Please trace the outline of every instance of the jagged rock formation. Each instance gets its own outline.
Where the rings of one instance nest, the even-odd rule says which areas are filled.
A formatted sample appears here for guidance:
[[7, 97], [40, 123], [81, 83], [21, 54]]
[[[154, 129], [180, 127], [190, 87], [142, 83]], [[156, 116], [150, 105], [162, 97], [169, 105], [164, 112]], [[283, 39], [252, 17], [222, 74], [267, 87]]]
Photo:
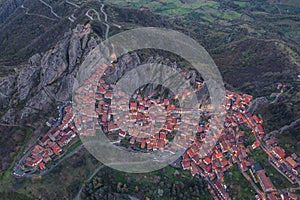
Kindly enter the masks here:
[[[83, 25], [78, 25], [75, 29], [71, 30], [65, 34], [64, 39], [57, 43], [54, 47], [43, 54], [36, 54], [29, 59], [28, 64], [23, 67], [16, 77], [6, 77], [0, 79], [0, 105], [2, 109], [9, 107], [9, 108], [2, 118], [3, 121], [10, 123], [14, 123], [42, 110], [49, 110], [51, 107], [51, 102], [55, 104], [62, 101], [66, 101], [71, 98], [74, 82], [81, 63], [89, 52], [96, 46], [100, 39], [97, 36], [89, 37], [91, 30]], [[24, 104], [20, 107], [20, 101]], [[16, 91], [14, 95], [12, 91]]]
[[134, 68], [141, 64], [141, 62], [137, 54], [135, 53], [134, 53], [130, 55], [128, 54], [124, 55], [118, 62], [118, 63], [115, 64], [114, 71], [108, 78], [107, 82], [109, 83], [113, 83], [114, 82], [119, 78], [127, 71], [129, 71]]
[[268, 103], [268, 99], [267, 101], [266, 97], [261, 97], [254, 99], [249, 107], [247, 111], [248, 112], [254, 113], [259, 107], [259, 106], [263, 105], [267, 105]]
[[14, 76], [12, 75], [11, 75], [4, 77], [0, 78], [0, 110], [4, 109], [9, 105], [10, 99], [11, 94], [12, 96], [13, 90], [14, 80]]
[[[10, 78], [9, 77], [0, 79], [0, 104], [3, 111], [6, 106], [5, 114], [2, 117], [2, 121], [12, 124], [18, 123], [22, 120], [27, 118], [33, 114], [37, 114], [49, 111], [58, 103], [70, 100], [74, 87], [82, 83], [92, 72], [93, 66], [97, 66], [97, 63], [107, 63], [108, 61], [104, 55], [110, 55], [107, 49], [95, 48], [100, 41], [100, 38], [94, 34], [91, 34], [91, 30], [88, 26], [78, 25], [74, 29], [67, 32], [62, 40], [45, 53], [38, 53], [31, 57], [28, 62], [18, 73]], [[123, 55], [114, 66], [107, 78], [107, 82], [114, 83], [127, 72], [141, 64], [152, 63], [167, 65], [179, 72], [183, 70], [174, 62], [159, 56], [149, 58], [142, 61], [136, 53], [132, 53]], [[193, 84], [198, 76], [195, 71], [189, 70], [185, 78]], [[207, 90], [197, 92], [197, 96], [201, 98], [205, 96], [204, 100], [206, 100]], [[148, 89], [149, 91], [153, 90], [155, 86], [150, 85]], [[161, 88], [160, 94], [164, 94], [165, 90]], [[168, 93], [169, 98], [174, 94]]]

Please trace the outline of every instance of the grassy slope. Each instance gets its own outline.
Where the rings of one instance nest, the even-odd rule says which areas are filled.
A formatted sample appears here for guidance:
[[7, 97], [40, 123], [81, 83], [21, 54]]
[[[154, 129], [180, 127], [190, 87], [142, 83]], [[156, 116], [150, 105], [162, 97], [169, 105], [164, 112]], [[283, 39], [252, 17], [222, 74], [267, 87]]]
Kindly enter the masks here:
[[2, 182], [0, 192], [3, 191], [9, 195], [25, 194], [29, 197], [36, 198], [42, 195], [45, 199], [73, 199], [76, 195], [84, 180], [88, 178], [88, 177], [99, 164], [99, 162], [92, 157], [86, 150], [79, 151], [79, 153], [68, 159], [63, 163], [55, 168], [50, 174], [46, 175], [42, 178], [24, 179], [17, 179], [10, 177], [6, 183]]
[[225, 176], [225, 183], [229, 188], [228, 187], [229, 192], [234, 199], [252, 199], [254, 195], [255, 197], [255, 192], [252, 188], [247, 181], [240, 172], [237, 166], [235, 165], [234, 165]]
[[[89, 191], [88, 194], [83, 194], [83, 196], [88, 197], [93, 196], [95, 193], [103, 191], [105, 187], [108, 191], [115, 192], [122, 194], [129, 194], [140, 199], [146, 199], [146, 198], [163, 200], [166, 199], [211, 199], [210, 194], [208, 193], [206, 184], [202, 181], [196, 178], [192, 178], [189, 171], [184, 171], [181, 169], [175, 169], [171, 167], [166, 167], [166, 168], [156, 171], [145, 174], [130, 174], [106, 168], [100, 171], [94, 178], [91, 182], [91, 184], [86, 187], [84, 191]], [[158, 195], [158, 189], [163, 189], [163, 196]], [[118, 184], [127, 189], [119, 190], [118, 191], [117, 187]], [[99, 188], [94, 185], [99, 185], [103, 185]]]
[[268, 158], [264, 151], [261, 149], [259, 149], [252, 151], [249, 157], [257, 162], [261, 163], [266, 172], [270, 178], [274, 185], [277, 189], [283, 189], [291, 187], [293, 187], [293, 184], [292, 184], [285, 178], [269, 163], [267, 159]]

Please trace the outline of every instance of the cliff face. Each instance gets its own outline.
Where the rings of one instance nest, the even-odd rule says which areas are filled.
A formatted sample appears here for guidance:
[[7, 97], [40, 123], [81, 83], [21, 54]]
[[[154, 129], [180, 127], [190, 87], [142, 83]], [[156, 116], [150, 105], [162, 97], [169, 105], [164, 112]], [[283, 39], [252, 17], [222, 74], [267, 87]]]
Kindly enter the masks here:
[[0, 24], [6, 21], [7, 18], [20, 6], [21, 6], [24, 0], [5, 0], [1, 3], [0, 1], [1, 6], [0, 7]]
[[46, 52], [41, 54], [36, 54], [30, 58], [27, 64], [18, 72], [14, 75], [0, 79], [0, 107], [5, 114], [3, 115], [2, 120], [8, 123], [16, 123], [32, 114], [37, 114], [41, 111], [50, 110], [52, 103], [56, 104], [65, 101], [70, 100], [72, 94], [73, 84], [80, 66], [82, 60], [84, 60], [89, 51], [96, 46], [99, 40], [96, 36], [90, 36], [90, 29], [86, 28], [82, 25], [77, 25], [76, 28], [66, 33], [64, 38], [60, 41], [52, 48]]

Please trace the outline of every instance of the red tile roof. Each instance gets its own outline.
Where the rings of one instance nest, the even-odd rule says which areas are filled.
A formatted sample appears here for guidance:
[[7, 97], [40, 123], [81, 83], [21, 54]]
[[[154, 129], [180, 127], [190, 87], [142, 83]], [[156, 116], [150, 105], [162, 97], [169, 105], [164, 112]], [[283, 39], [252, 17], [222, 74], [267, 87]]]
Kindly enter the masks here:
[[205, 157], [203, 161], [204, 161], [204, 163], [208, 165], [209, 164], [211, 163], [211, 159], [209, 157]]
[[137, 108], [137, 102], [130, 102], [130, 108]]
[[58, 155], [62, 150], [56, 143], [53, 147], [52, 145], [52, 150], [54, 153], [54, 154]]
[[124, 137], [126, 136], [126, 132], [124, 131], [120, 131], [119, 134], [119, 136]]
[[162, 139], [160, 139], [157, 141], [157, 145], [159, 149], [163, 149], [165, 145], [165, 141]]
[[285, 153], [284, 149], [278, 146], [277, 146], [273, 148], [273, 152], [276, 153], [274, 154], [280, 158], [284, 158], [286, 154]]
[[145, 148], [146, 142], [146, 141], [147, 140], [143, 139], [141, 144], [141, 148]]
[[44, 170], [46, 167], [45, 168], [45, 163], [41, 162], [38, 164], [38, 165], [40, 169], [40, 170]]
[[266, 175], [265, 170], [260, 170], [256, 172], [258, 178], [260, 182], [260, 184], [265, 192], [271, 191], [275, 189], [275, 188], [269, 177]]
[[187, 153], [190, 158], [192, 158], [195, 154], [191, 148], [187, 150]]
[[36, 145], [32, 151], [32, 154], [36, 154], [39, 153], [45, 149], [39, 145]]
[[108, 125], [108, 131], [112, 131], [119, 130], [119, 126], [118, 125], [113, 123], [114, 122], [109, 122]]
[[106, 92], [104, 96], [105, 98], [112, 99], [113, 95], [113, 93], [111, 92]]
[[297, 167], [298, 165], [298, 164], [293, 158], [289, 156], [289, 157], [286, 158], [286, 161], [293, 169]]
[[194, 175], [199, 174], [201, 173], [201, 169], [193, 162], [191, 162], [191, 172], [192, 176], [196, 176]]
[[181, 163], [184, 170], [191, 168], [190, 167], [191, 161], [189, 160], [183, 160]]
[[253, 116], [254, 121], [257, 123], [261, 123], [262, 121], [255, 113]]

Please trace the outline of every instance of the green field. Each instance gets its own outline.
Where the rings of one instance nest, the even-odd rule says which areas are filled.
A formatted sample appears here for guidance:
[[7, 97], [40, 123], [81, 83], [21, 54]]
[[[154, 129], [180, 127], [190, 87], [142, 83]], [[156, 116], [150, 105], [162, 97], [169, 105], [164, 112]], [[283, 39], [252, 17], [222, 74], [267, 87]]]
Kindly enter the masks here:
[[255, 195], [255, 191], [247, 181], [241, 173], [236, 165], [234, 165], [224, 177], [225, 177], [225, 183], [228, 187], [229, 192], [232, 197], [235, 197], [235, 199], [253, 199], [253, 198]]
[[108, 2], [107, 3], [119, 6], [127, 6], [137, 8], [148, 8], [154, 12], [155, 13], [163, 14], [168, 15], [182, 15], [190, 13], [201, 8], [208, 7], [212, 8], [217, 9], [219, 5], [219, 3], [214, 1], [197, 1], [190, 3], [183, 3], [179, 0], [158, 0], [154, 1], [148, 0], [140, 0], [142, 1], [136, 0], [131, 1], [121, 0], [116, 0], [118, 1]]
[[[87, 185], [84, 191], [88, 190], [90, 194], [82, 194], [83, 197], [87, 197], [92, 198], [94, 194], [99, 194], [99, 192], [106, 196], [104, 191], [108, 191], [111, 193], [116, 193], [120, 195], [128, 194], [141, 199], [146, 199], [146, 198], [163, 200], [172, 199], [212, 199], [207, 189], [207, 185], [204, 180], [194, 177], [192, 177], [189, 171], [184, 171], [181, 169], [175, 169], [169, 166], [160, 170], [148, 173], [138, 174], [120, 172], [109, 168], [105, 168], [98, 173], [91, 182], [92, 183]], [[91, 189], [93, 192], [91, 193]]]
[[265, 152], [261, 149], [257, 149], [257, 150], [252, 151], [250, 155], [249, 155], [251, 159], [255, 160], [255, 162], [257, 162], [261, 163], [266, 172], [270, 178], [272, 182], [277, 189], [284, 189], [289, 187], [293, 187], [293, 184], [292, 184], [284, 177], [269, 163], [268, 158], [268, 157]]

